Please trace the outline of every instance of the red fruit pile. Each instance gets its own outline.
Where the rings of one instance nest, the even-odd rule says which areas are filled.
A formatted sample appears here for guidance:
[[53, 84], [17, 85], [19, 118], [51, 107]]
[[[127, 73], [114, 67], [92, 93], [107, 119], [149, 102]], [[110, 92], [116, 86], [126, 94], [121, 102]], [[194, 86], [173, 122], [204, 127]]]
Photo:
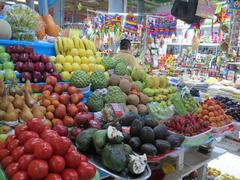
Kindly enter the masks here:
[[228, 124], [232, 122], [232, 117], [228, 115], [225, 114], [224, 110], [221, 106], [219, 102], [213, 99], [208, 99], [204, 101], [198, 111], [198, 117], [209, 123], [211, 127], [220, 127]]
[[96, 172], [96, 168], [91, 164], [87, 160], [86, 156], [80, 154], [71, 143], [71, 142], [68, 138], [59, 136], [55, 131], [46, 128], [46, 127], [41, 119], [33, 118], [35, 119], [30, 120], [25, 124], [18, 125], [14, 136], [9, 136], [4, 144], [1, 145], [0, 152], [0, 157], [1, 165], [5, 171], [6, 175], [9, 179], [15, 180], [26, 179], [41, 179], [50, 180], [54, 179], [65, 180], [76, 180], [81, 179], [86, 180], [90, 179], [95, 176]]
[[45, 81], [48, 75], [52, 74], [54, 71], [54, 67], [52, 63], [51, 63], [46, 55], [42, 55], [40, 56], [36, 53], [34, 51], [32, 47], [31, 46], [27, 46], [23, 47], [18, 45], [14, 46], [11, 46], [7, 47], [7, 51], [11, 56], [11, 58], [15, 64], [15, 70], [16, 70], [21, 73], [21, 78], [19, 79], [23, 82], [27, 82], [25, 81], [29, 80], [32, 82], [40, 82]]
[[195, 136], [206, 131], [210, 129], [208, 122], [205, 121], [201, 119], [195, 115], [191, 114], [188, 114], [184, 116], [177, 116], [165, 122], [165, 124], [168, 128], [169, 130], [179, 134], [181, 134], [185, 136]]

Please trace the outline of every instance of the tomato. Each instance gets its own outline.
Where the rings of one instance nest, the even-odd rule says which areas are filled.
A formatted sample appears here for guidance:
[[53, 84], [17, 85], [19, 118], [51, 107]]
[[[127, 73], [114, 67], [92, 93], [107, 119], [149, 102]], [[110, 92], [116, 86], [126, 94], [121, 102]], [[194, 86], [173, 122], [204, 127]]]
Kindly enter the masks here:
[[19, 165], [19, 169], [22, 170], [27, 170], [29, 163], [34, 160], [34, 155], [30, 154], [26, 154], [22, 156], [21, 156], [18, 161]]
[[26, 171], [17, 171], [19, 172], [15, 173], [11, 180], [29, 180], [28, 176]]
[[64, 170], [61, 174], [62, 180], [78, 180], [78, 172], [77, 174], [76, 170], [68, 168]]
[[39, 142], [37, 143], [36, 143], [33, 150], [34, 156], [40, 159], [44, 159], [45, 160], [49, 159], [52, 155], [53, 153], [53, 149], [49, 143], [47, 142]]
[[17, 147], [19, 145], [20, 141], [17, 139], [16, 139], [12, 140], [12, 141], [8, 143], [7, 148], [10, 152], [11, 151]]
[[14, 162], [13, 161], [13, 157], [9, 155], [10, 156], [7, 156], [1, 160], [1, 164], [4, 170], [10, 163]]
[[10, 154], [10, 151], [9, 150], [4, 148], [5, 149], [1, 149], [0, 152], [0, 160], [2, 160], [2, 159]]
[[68, 152], [76, 150], [75, 146], [73, 145], [71, 145], [68, 150]]
[[6, 141], [6, 145], [7, 145], [15, 139], [17, 137], [15, 135], [11, 135], [7, 137]]
[[49, 164], [50, 172], [59, 173], [63, 171], [65, 167], [65, 161], [63, 157], [58, 155], [54, 155], [54, 157], [53, 155], [49, 161]]
[[41, 133], [44, 129], [44, 124], [42, 120], [38, 118], [34, 118], [32, 119], [27, 121], [27, 125], [29, 130], [32, 131], [36, 132], [37, 133]]
[[10, 178], [16, 173], [17, 173], [17, 172], [19, 168], [19, 167], [18, 163], [13, 163], [9, 164], [5, 170], [5, 172], [6, 176]]
[[86, 156], [82, 154], [80, 155], [81, 157], [81, 162], [88, 162], [88, 160], [87, 156]]
[[32, 178], [37, 179], [41, 179], [47, 176], [48, 174], [48, 168], [49, 170], [47, 162], [43, 160], [34, 160], [31, 162], [30, 163], [28, 167], [28, 171], [27, 171], [29, 176]]
[[39, 138], [32, 138], [28, 140], [27, 140], [25, 144], [24, 145], [24, 152], [27, 153], [33, 153], [33, 149], [36, 143], [41, 142], [43, 142], [43, 140]]
[[51, 137], [55, 135], [58, 136], [57, 132], [53, 130], [49, 129], [45, 129], [47, 130], [43, 130], [43, 131], [40, 135], [41, 138], [45, 140], [45, 138], [49, 137], [47, 136], [51, 136]]
[[96, 167], [90, 163], [86, 162], [81, 162], [78, 168], [77, 169], [78, 174], [81, 180], [88, 180], [94, 177], [96, 173]]
[[6, 148], [6, 144], [7, 146], [6, 142], [2, 142], [0, 145], [0, 150]]
[[22, 146], [20, 146], [18, 147], [12, 151], [11, 155], [12, 155], [14, 161], [18, 161], [18, 160], [24, 153], [24, 147]]
[[62, 180], [61, 176], [59, 174], [51, 173], [49, 174], [48, 175], [45, 179], [46, 180]]
[[21, 132], [26, 131], [27, 131], [28, 128], [26, 124], [20, 124], [16, 126], [15, 129], [15, 135], [18, 137], [19, 136]]
[[52, 146], [54, 150], [55, 154], [60, 155], [64, 155], [68, 150], [71, 144], [70, 138], [69, 140], [67, 137], [55, 137], [53, 138], [52, 138], [50, 143]]
[[28, 140], [32, 138], [38, 138], [39, 136], [36, 132], [30, 131], [23, 131], [18, 137], [19, 140], [21, 145], [22, 145]]
[[78, 167], [81, 160], [81, 155], [76, 151], [69, 151], [71, 152], [67, 152], [64, 157], [66, 163], [66, 167], [72, 168], [76, 168]]

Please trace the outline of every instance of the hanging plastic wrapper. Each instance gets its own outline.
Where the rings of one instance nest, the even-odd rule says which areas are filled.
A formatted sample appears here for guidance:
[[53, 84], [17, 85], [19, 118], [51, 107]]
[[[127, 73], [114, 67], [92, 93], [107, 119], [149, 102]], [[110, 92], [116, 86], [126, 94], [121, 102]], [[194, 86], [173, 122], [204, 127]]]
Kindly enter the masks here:
[[216, 6], [217, 6], [215, 2], [212, 0], [198, 0], [198, 4], [196, 12], [196, 16], [199, 16], [203, 18], [213, 18]]
[[196, 32], [193, 37], [192, 40], [192, 50], [194, 51], [198, 49], [200, 42], [200, 37], [198, 32]]

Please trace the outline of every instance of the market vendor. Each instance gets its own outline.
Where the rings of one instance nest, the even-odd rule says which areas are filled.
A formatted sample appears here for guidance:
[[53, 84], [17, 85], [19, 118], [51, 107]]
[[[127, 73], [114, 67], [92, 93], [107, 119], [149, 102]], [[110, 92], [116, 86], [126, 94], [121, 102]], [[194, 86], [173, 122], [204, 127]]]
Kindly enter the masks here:
[[129, 66], [132, 68], [136, 67], [140, 67], [140, 66], [137, 61], [135, 57], [132, 55], [131, 50], [131, 42], [127, 39], [122, 39], [120, 43], [120, 50], [118, 54], [114, 55], [113, 59], [117, 60], [120, 59], [124, 59], [128, 65]]

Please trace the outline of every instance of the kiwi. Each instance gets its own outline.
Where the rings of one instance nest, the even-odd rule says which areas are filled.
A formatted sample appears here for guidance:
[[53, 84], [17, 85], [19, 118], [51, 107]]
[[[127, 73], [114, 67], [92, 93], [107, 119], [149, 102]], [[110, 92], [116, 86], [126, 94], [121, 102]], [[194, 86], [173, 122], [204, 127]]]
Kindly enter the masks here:
[[147, 114], [148, 111], [146, 106], [143, 104], [139, 104], [137, 107], [139, 115], [143, 115]]
[[124, 93], [128, 94], [130, 92], [131, 88], [131, 86], [130, 82], [126, 79], [122, 79], [121, 81], [120, 79], [120, 83], [119, 86]]
[[139, 97], [136, 95], [132, 94], [128, 96], [127, 98], [127, 102], [130, 106], [131, 105], [137, 106], [139, 103]]
[[113, 86], [118, 86], [120, 82], [120, 76], [119, 76], [115, 74], [114, 74], [110, 77], [109, 82], [109, 84]]
[[140, 102], [142, 104], [147, 104], [148, 102], [148, 98], [149, 100], [148, 96], [142, 93], [139, 94]]
[[127, 106], [130, 113], [131, 111], [133, 113], [138, 114], [138, 110], [137, 107], [136, 107], [133, 105], [129, 105]]

